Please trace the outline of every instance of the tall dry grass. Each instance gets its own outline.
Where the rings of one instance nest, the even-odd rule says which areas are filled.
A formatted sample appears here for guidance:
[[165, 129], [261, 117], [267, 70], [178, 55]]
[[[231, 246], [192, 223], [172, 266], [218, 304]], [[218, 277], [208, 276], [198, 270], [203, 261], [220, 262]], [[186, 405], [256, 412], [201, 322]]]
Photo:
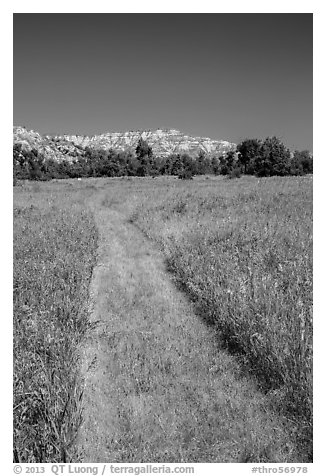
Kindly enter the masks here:
[[[122, 213], [162, 247], [172, 274], [193, 300], [199, 313], [219, 336], [221, 342], [245, 364], [245, 368], [258, 378], [272, 405], [292, 422], [297, 430], [298, 448], [304, 462], [312, 459], [311, 435], [312, 427], [312, 178], [306, 177], [257, 179], [248, 177], [233, 180], [197, 178], [190, 183], [164, 178], [156, 179], [88, 181], [85, 185], [68, 183], [40, 184], [18, 191], [15, 203], [15, 342], [14, 346], [15, 364], [15, 426], [15, 460], [25, 462], [67, 461], [73, 459], [73, 442], [80, 420], [81, 387], [76, 348], [87, 326], [87, 290], [95, 255], [97, 236], [93, 221], [85, 207], [85, 198], [104, 187], [108, 195], [100, 204]], [[260, 433], [253, 424], [252, 435], [258, 442]], [[264, 461], [256, 450], [250, 460]]]
[[157, 193], [143, 197], [141, 206], [132, 214], [132, 219], [146, 234], [160, 243], [166, 254], [169, 266], [180, 284], [197, 304], [197, 308], [203, 318], [217, 330], [222, 342], [233, 352], [237, 353], [254, 375], [258, 376], [261, 384], [281, 412], [298, 423], [298, 441], [311, 455], [312, 417], [312, 177], [255, 179], [247, 177], [233, 181], [220, 179], [194, 182], [170, 187], [164, 195]]
[[66, 462], [75, 459], [73, 447], [77, 431], [81, 421], [80, 403], [82, 396], [82, 387], [76, 350], [88, 327], [88, 287], [95, 260], [97, 233], [93, 218], [83, 205], [68, 190], [70, 186], [62, 187], [55, 193], [52, 184], [42, 184], [34, 189], [33, 185], [15, 189], [14, 212], [14, 417], [14, 462]]

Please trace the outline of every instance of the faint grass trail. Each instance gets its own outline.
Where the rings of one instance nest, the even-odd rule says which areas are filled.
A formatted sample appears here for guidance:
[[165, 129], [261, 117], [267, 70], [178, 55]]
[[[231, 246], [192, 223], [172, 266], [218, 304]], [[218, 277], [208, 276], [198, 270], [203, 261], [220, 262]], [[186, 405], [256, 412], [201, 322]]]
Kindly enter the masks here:
[[220, 349], [212, 331], [196, 316], [186, 296], [177, 290], [165, 268], [163, 256], [128, 220], [128, 216], [121, 206], [110, 207], [103, 205], [104, 196], [101, 192], [94, 196], [92, 205], [100, 235], [98, 263], [94, 271], [91, 293], [94, 304], [91, 320], [98, 323], [83, 346], [83, 358], [85, 375], [84, 418], [79, 440], [84, 462], [245, 462], [249, 461], [274, 462], [297, 461], [291, 440], [280, 418], [272, 414], [263, 395], [257, 389], [254, 382], [243, 378], [233, 357]]

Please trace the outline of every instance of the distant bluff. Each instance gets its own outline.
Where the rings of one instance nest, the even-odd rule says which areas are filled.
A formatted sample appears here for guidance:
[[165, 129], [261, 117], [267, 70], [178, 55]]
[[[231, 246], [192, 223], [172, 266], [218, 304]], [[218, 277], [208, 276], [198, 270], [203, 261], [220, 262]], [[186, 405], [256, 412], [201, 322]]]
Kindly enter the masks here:
[[43, 136], [37, 132], [21, 127], [14, 127], [14, 144], [22, 144], [24, 149], [36, 148], [40, 152], [47, 158], [53, 158], [57, 160], [70, 160], [83, 154], [86, 147], [94, 149], [102, 149], [106, 150], [113, 149], [119, 151], [135, 151], [138, 142], [140, 138], [146, 140], [153, 150], [154, 155], [165, 157], [171, 154], [186, 153], [195, 158], [201, 150], [209, 156], [220, 156], [236, 148], [236, 144], [223, 140], [215, 140], [205, 137], [192, 137], [174, 129], [162, 129], [138, 131], [116, 132], [109, 132], [98, 135], [91, 136], [73, 135], [59, 135], [53, 136], [47, 135]]

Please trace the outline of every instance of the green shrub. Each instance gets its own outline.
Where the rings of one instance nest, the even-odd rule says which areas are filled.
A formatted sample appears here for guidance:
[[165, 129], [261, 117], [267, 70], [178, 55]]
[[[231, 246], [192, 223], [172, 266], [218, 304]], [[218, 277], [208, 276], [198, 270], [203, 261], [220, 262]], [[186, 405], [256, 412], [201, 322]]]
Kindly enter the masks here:
[[228, 174], [228, 178], [231, 179], [236, 178], [240, 178], [242, 174], [241, 167], [234, 166]]
[[185, 170], [179, 174], [178, 177], [179, 179], [186, 180], [191, 180], [193, 179], [193, 175], [191, 171], [189, 170]]

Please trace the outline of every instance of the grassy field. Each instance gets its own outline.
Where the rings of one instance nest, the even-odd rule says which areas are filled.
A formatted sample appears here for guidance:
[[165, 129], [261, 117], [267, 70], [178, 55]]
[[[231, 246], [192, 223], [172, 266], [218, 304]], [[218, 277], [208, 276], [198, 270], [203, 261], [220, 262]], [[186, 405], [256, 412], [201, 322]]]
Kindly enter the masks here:
[[[220, 177], [198, 177], [192, 181], [182, 181], [174, 178], [96, 179], [61, 181], [15, 187], [14, 210], [14, 394], [15, 460], [24, 462], [69, 461], [76, 459], [73, 444], [81, 419], [82, 384], [76, 347], [91, 331], [87, 313], [88, 288], [97, 248], [97, 225], [102, 227], [102, 261], [110, 252], [113, 259], [102, 268], [108, 287], [103, 300], [103, 314], [109, 309], [124, 340], [112, 339], [110, 327], [101, 337], [107, 374], [116, 378], [105, 390], [119, 406], [112, 443], [119, 461], [149, 461], [153, 455], [163, 462], [169, 454], [171, 461], [205, 461], [215, 461], [225, 453], [225, 461], [288, 461], [312, 461], [312, 177], [260, 178], [247, 177], [231, 180]], [[170, 277], [191, 301], [203, 325], [192, 316], [188, 321], [184, 303], [176, 312], [176, 298], [164, 275], [158, 273], [135, 226], [163, 251]], [[132, 393], [133, 383], [149, 378], [149, 390]], [[246, 375], [259, 385], [264, 397], [256, 396], [255, 383], [245, 383]], [[148, 346], [138, 340], [143, 331], [152, 340]], [[223, 369], [214, 376], [208, 369], [217, 367]], [[276, 423], [273, 413], [282, 416], [282, 423]], [[140, 329], [131, 334], [139, 320]], [[113, 354], [110, 363], [105, 352]]]
[[93, 219], [83, 204], [84, 198], [72, 190], [72, 186], [62, 184], [28, 184], [15, 188], [14, 207], [14, 461], [19, 462], [61, 462], [74, 460], [73, 445], [81, 420], [80, 403], [82, 394], [81, 379], [78, 368], [76, 349], [88, 328], [88, 314], [87, 310], [88, 288], [96, 253], [97, 235]]
[[143, 197], [141, 206], [135, 210], [131, 218], [149, 237], [159, 243], [166, 254], [169, 267], [180, 285], [196, 303], [198, 313], [218, 331], [220, 339], [231, 352], [237, 354], [250, 372], [258, 377], [263, 389], [268, 392], [280, 412], [296, 420], [299, 426], [298, 436], [304, 446], [310, 441], [312, 433], [312, 177], [259, 179], [244, 177], [238, 180], [209, 179], [187, 184], [179, 184], [153, 196]]

